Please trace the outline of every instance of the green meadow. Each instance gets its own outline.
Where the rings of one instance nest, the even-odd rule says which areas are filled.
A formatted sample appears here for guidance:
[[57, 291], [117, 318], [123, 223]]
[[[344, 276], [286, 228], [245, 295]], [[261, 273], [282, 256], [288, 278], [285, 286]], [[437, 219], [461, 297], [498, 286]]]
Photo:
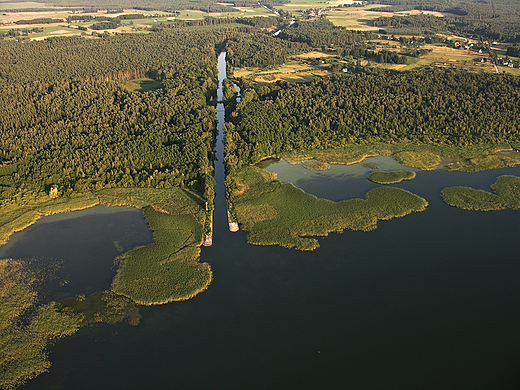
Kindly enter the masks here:
[[520, 209], [520, 178], [515, 176], [499, 176], [497, 180], [491, 187], [493, 193], [482, 190], [479, 190], [467, 187], [446, 187], [441, 193], [442, 198], [448, 205], [467, 210], [478, 210], [483, 211], [500, 210], [508, 208], [516, 210]]
[[257, 245], [278, 245], [299, 250], [310, 251], [318, 248], [319, 244], [317, 238], [308, 238], [315, 236], [326, 236], [332, 232], [341, 232], [346, 229], [368, 231], [376, 228], [378, 221], [401, 217], [411, 213], [423, 211], [429, 205], [423, 198], [404, 190], [396, 188], [378, 188], [369, 192], [364, 199], [354, 199], [338, 202], [321, 199], [306, 193], [290, 184], [281, 184], [274, 176], [256, 167], [247, 166], [241, 169], [237, 175], [238, 189], [233, 196], [233, 211], [242, 227], [248, 234], [247, 238], [249, 243]]
[[412, 171], [402, 170], [397, 170], [399, 171], [385, 172], [381, 171], [373, 172], [368, 176], [368, 180], [378, 184], [389, 184], [398, 183], [404, 180], [410, 180], [415, 179], [416, 173]]

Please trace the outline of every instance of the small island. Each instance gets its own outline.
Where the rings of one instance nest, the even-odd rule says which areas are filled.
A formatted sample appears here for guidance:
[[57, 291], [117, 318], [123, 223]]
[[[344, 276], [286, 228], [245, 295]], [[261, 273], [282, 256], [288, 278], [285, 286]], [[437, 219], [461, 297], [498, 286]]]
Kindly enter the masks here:
[[520, 177], [506, 175], [498, 177], [496, 182], [491, 186], [493, 193], [468, 187], [457, 186], [453, 187], [448, 187], [442, 190], [441, 195], [446, 204], [455, 207], [467, 210], [489, 211], [494, 210], [502, 210], [508, 208], [515, 210], [520, 209]]
[[398, 183], [404, 180], [411, 180], [416, 177], [416, 173], [414, 171], [402, 170], [397, 171], [387, 172], [380, 171], [373, 172], [368, 176], [368, 180], [378, 184], [391, 184]]

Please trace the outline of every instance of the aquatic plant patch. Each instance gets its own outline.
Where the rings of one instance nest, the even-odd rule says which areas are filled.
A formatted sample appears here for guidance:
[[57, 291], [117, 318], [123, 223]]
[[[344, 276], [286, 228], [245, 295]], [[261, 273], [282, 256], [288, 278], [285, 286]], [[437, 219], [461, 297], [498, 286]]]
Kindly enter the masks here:
[[482, 211], [499, 210], [510, 208], [516, 210], [520, 209], [520, 178], [515, 176], [500, 176], [495, 183], [491, 186], [493, 193], [485, 191], [462, 186], [448, 187], [442, 190], [441, 195], [446, 204], [451, 206], [467, 210], [478, 210]]
[[125, 296], [142, 305], [158, 305], [170, 302], [189, 299], [207, 288], [212, 279], [212, 274], [209, 264], [199, 262], [201, 244], [203, 235], [201, 222], [191, 213], [175, 213], [169, 210], [169, 205], [174, 211], [176, 207], [173, 202], [153, 207], [149, 206], [145, 210], [145, 218], [153, 233], [154, 242], [150, 245], [133, 249], [121, 257], [118, 270], [111, 289], [117, 294]]
[[40, 304], [41, 296], [38, 289], [42, 276], [25, 262], [9, 259], [2, 259], [0, 263], [0, 388], [7, 389], [13, 389], [44, 372], [48, 371], [51, 364], [48, 358], [47, 347], [57, 339], [74, 334], [79, 328], [84, 316], [69, 310], [62, 310], [56, 303]]
[[381, 171], [373, 172], [368, 176], [368, 179], [373, 182], [379, 184], [389, 184], [398, 183], [404, 180], [411, 180], [416, 177], [416, 173], [413, 171], [401, 170], [397, 170], [399, 171], [385, 172]]

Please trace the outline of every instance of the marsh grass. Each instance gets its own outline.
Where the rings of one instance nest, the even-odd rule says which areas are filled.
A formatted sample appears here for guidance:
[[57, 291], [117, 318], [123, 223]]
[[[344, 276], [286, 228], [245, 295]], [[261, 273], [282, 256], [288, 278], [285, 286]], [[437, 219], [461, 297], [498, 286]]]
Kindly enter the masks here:
[[398, 183], [404, 180], [411, 180], [416, 177], [416, 173], [413, 171], [401, 170], [397, 170], [399, 171], [385, 172], [381, 171], [373, 172], [368, 176], [368, 180], [378, 184], [389, 184]]
[[159, 211], [153, 207], [146, 207], [145, 212], [145, 219], [153, 232], [154, 242], [150, 245], [133, 249], [121, 257], [120, 264], [112, 285], [112, 292], [125, 296], [142, 305], [158, 305], [170, 302], [189, 299], [207, 288], [212, 278], [212, 273], [208, 264], [199, 262], [200, 248], [203, 238], [201, 221], [191, 214], [187, 213], [168, 213], [168, 204], [162, 204]]
[[330, 167], [327, 163], [315, 160], [311, 161], [310, 161], [304, 164], [303, 165], [304, 168], [307, 169], [311, 170], [322, 171], [330, 169]]
[[514, 166], [520, 164], [520, 158], [519, 153], [513, 152], [501, 153], [473, 158], [463, 161], [447, 165], [446, 169], [453, 171], [475, 171], [499, 169], [501, 168]]
[[441, 195], [446, 204], [466, 210], [478, 210], [482, 211], [499, 210], [510, 208], [516, 210], [520, 209], [520, 178], [515, 176], [500, 176], [495, 183], [491, 186], [493, 193], [488, 192], [483, 190], [479, 190], [467, 187], [448, 187], [442, 190]]
[[42, 373], [48, 371], [50, 364], [48, 357], [47, 348], [54, 340], [76, 333], [84, 316], [68, 311], [62, 311], [56, 303], [40, 304], [39, 284], [44, 276], [30, 267], [27, 262], [9, 259], [2, 259], [0, 265], [0, 388], [13, 389]]
[[338, 202], [321, 199], [306, 193], [290, 184], [282, 184], [259, 168], [250, 166], [241, 169], [238, 174], [238, 180], [243, 182], [250, 188], [234, 198], [234, 211], [243, 230], [248, 233], [248, 242], [257, 245], [275, 245], [302, 250], [313, 250], [319, 247], [318, 241], [308, 236], [325, 236], [332, 232], [341, 232], [345, 229], [369, 231], [376, 228], [378, 220], [384, 220], [404, 216], [412, 212], [423, 211], [427, 206], [427, 201], [407, 191], [396, 188], [378, 188], [369, 192], [364, 199], [354, 199]]
[[403, 151], [395, 154], [394, 157], [396, 161], [405, 166], [416, 168], [423, 170], [429, 170], [439, 165], [441, 161], [441, 158], [439, 154], [436, 154], [429, 151]]
[[331, 149], [317, 149], [306, 151], [294, 151], [286, 153], [282, 153], [279, 157], [294, 163], [314, 159], [331, 164], [340, 164], [349, 165], [361, 162], [366, 158], [381, 155], [389, 156], [394, 155], [395, 160], [403, 165], [424, 170], [432, 169], [440, 165], [443, 160], [448, 162], [444, 167], [449, 170], [460, 170], [471, 171], [486, 170], [515, 165], [520, 163], [520, 153], [503, 153], [511, 150], [511, 145], [504, 143], [499, 144], [479, 145], [463, 147], [447, 145], [427, 144], [384, 144], [376, 143], [367, 145], [352, 145], [341, 148]]
[[15, 232], [20, 231], [33, 224], [42, 216], [85, 209], [99, 204], [99, 198], [92, 194], [87, 194], [81, 196], [70, 198], [60, 198], [52, 199], [47, 196], [37, 198], [23, 205], [7, 205], [1, 208], [0, 213], [0, 245], [5, 244], [9, 236]]

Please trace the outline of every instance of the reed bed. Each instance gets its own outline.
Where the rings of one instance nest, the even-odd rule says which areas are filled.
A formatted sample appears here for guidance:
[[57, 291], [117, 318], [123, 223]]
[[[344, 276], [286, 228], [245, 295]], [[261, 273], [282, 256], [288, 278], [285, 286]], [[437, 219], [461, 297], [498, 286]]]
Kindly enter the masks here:
[[486, 170], [515, 165], [520, 163], [520, 154], [514, 152], [510, 153], [497, 153], [504, 151], [512, 151], [512, 146], [506, 143], [468, 146], [462, 147], [450, 145], [430, 144], [415, 144], [405, 143], [387, 144], [376, 143], [365, 145], [351, 145], [340, 148], [330, 149], [318, 149], [306, 151], [295, 151], [284, 153], [279, 156], [290, 162], [299, 162], [312, 159], [331, 164], [341, 164], [348, 165], [362, 162], [365, 158], [381, 155], [392, 156], [403, 165], [424, 170], [434, 169], [443, 161], [447, 161], [446, 169], [455, 170]]
[[83, 319], [82, 315], [60, 310], [56, 303], [41, 305], [38, 290], [42, 275], [36, 272], [25, 262], [9, 259], [2, 259], [0, 265], [0, 388], [7, 389], [13, 389], [23, 384], [27, 381], [48, 370], [51, 364], [48, 358], [47, 346], [57, 339], [76, 333]]
[[457, 186], [455, 187], [448, 187], [442, 190], [441, 195], [446, 204], [451, 206], [467, 210], [489, 211], [494, 210], [502, 210], [508, 208], [516, 210], [520, 209], [520, 178], [515, 176], [507, 176], [499, 176], [496, 182], [491, 186], [493, 193], [468, 187]]
[[516, 152], [511, 152], [509, 153], [501, 153], [473, 158], [463, 161], [450, 164], [446, 166], [446, 169], [453, 171], [473, 171], [490, 170], [503, 168], [513, 166], [520, 164], [520, 154]]
[[307, 162], [303, 165], [305, 169], [320, 171], [322, 171], [330, 169], [330, 167], [327, 163], [315, 160]]
[[307, 251], [317, 249], [320, 242], [311, 236], [325, 236], [332, 232], [341, 232], [346, 229], [367, 231], [375, 229], [379, 220], [385, 220], [404, 216], [410, 213], [423, 211], [429, 205], [423, 198], [404, 190], [396, 188], [378, 188], [369, 192], [364, 199], [354, 199], [338, 202], [321, 199], [306, 193], [290, 184], [282, 184], [257, 167], [243, 167], [238, 176], [238, 181], [242, 182], [249, 188], [243, 193], [235, 197], [234, 210], [243, 230], [248, 233], [248, 242], [257, 245], [275, 245]]
[[417, 174], [413, 171], [403, 170], [396, 171], [386, 172], [381, 171], [373, 172], [368, 176], [368, 179], [373, 182], [379, 184], [391, 184], [398, 183], [405, 180], [411, 180], [415, 178]]
[[117, 294], [125, 296], [142, 305], [159, 305], [174, 301], [186, 300], [205, 290], [212, 280], [212, 273], [208, 263], [199, 263], [200, 251], [200, 246], [202, 242], [202, 223], [191, 213], [173, 213], [177, 206], [173, 204], [163, 204], [159, 207], [145, 207], [145, 219], [153, 232], [154, 242], [150, 245], [133, 249], [121, 257], [119, 267], [111, 289]]
[[401, 164], [406, 166], [423, 170], [428, 170], [432, 169], [440, 164], [441, 160], [441, 156], [426, 150], [424, 151], [405, 151], [399, 152], [394, 155], [395, 160]]
[[40, 216], [83, 209], [100, 204], [112, 206], [131, 206], [145, 209], [145, 218], [154, 234], [154, 242], [150, 245], [133, 250], [122, 257], [119, 270], [113, 284], [113, 291], [127, 297], [140, 304], [147, 305], [154, 305], [191, 298], [206, 288], [211, 281], [212, 275], [209, 265], [199, 263], [200, 249], [202, 242], [202, 229], [207, 219], [202, 198], [197, 194], [178, 188], [162, 189], [140, 188], [111, 188], [73, 198], [56, 198], [42, 197], [22, 206], [12, 205], [4, 208], [5, 213], [0, 216], [0, 243], [5, 243], [10, 235], [32, 225]]

